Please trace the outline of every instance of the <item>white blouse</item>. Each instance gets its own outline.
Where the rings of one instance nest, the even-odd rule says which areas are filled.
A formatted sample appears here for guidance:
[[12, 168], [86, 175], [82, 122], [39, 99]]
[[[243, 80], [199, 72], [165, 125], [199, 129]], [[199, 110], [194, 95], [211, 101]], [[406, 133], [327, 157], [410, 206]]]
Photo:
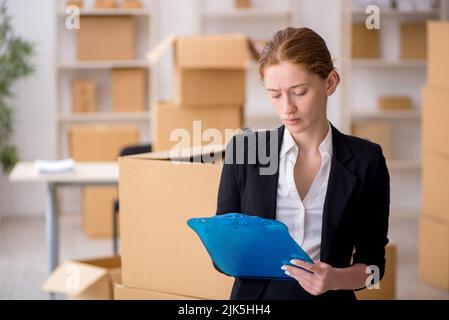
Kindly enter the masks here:
[[322, 159], [320, 169], [313, 181], [307, 194], [304, 199], [301, 199], [296, 188], [294, 177], [294, 168], [298, 154], [298, 147], [287, 128], [285, 128], [280, 154], [279, 173], [277, 197], [276, 219], [287, 225], [290, 234], [293, 238], [309, 255], [313, 260], [320, 260], [320, 251], [323, 211], [330, 171], [333, 150], [332, 141], [332, 131], [330, 125], [327, 135], [320, 145], [319, 149]]

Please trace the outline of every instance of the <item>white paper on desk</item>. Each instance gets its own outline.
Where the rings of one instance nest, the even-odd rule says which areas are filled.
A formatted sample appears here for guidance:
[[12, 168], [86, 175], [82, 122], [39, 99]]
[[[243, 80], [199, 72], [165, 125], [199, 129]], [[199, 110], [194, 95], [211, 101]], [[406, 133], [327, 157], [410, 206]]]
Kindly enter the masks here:
[[72, 159], [64, 159], [62, 160], [36, 160], [35, 162], [35, 166], [36, 170], [40, 173], [63, 173], [73, 171], [75, 167], [75, 161]]

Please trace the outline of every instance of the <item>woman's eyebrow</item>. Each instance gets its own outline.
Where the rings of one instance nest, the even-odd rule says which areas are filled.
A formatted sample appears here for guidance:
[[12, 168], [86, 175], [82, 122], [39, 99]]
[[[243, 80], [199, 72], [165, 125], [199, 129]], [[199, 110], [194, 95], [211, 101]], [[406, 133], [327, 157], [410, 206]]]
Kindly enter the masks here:
[[297, 84], [290, 87], [288, 88], [291, 89], [296, 88], [302, 86], [307, 86], [310, 84], [308, 83], [299, 83], [301, 84]]
[[[308, 83], [302, 83], [294, 85], [290, 87], [289, 88], [289, 89], [293, 89], [301, 86], [307, 86], [310, 84]], [[274, 92], [280, 91], [280, 89], [266, 88], [266, 90], [271, 91], [276, 91]]]

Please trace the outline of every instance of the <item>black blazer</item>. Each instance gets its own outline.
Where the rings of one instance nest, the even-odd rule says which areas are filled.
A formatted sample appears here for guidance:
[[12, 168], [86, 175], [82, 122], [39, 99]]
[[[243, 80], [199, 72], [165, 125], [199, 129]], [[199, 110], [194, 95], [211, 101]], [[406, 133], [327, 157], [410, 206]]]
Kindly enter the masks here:
[[[381, 279], [383, 277], [385, 266], [385, 247], [387, 242], [390, 197], [389, 174], [380, 145], [358, 138], [342, 134], [332, 125], [333, 153], [327, 191], [323, 213], [321, 248], [321, 261], [340, 268], [347, 267], [354, 263], [379, 266]], [[226, 159], [222, 172], [218, 196], [217, 215], [228, 213], [242, 213], [276, 220], [276, 204], [279, 174], [278, 170], [279, 154], [285, 127], [282, 126], [272, 131], [278, 141], [277, 152], [271, 159], [277, 157], [275, 174], [262, 176], [260, 169], [270, 164], [257, 158], [254, 162], [248, 155], [248, 141], [257, 141], [256, 146], [260, 147], [259, 141], [266, 140], [266, 154], [270, 154], [270, 135], [257, 132], [247, 132], [233, 138], [226, 150]], [[313, 296], [308, 293], [295, 281], [282, 281], [259, 279], [236, 279], [231, 294], [231, 299], [355, 299], [354, 291], [350, 290], [329, 291], [319, 296]], [[244, 150], [245, 158], [236, 164], [237, 159], [236, 155], [237, 147]], [[244, 144], [235, 143], [239, 138], [243, 138]]]

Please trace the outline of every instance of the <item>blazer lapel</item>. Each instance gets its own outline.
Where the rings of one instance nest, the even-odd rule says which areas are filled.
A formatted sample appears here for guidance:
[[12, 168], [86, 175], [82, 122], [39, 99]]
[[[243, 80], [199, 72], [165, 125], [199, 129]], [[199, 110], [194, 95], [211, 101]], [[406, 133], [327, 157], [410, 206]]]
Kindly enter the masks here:
[[331, 162], [331, 167], [326, 196], [323, 211], [321, 249], [320, 260], [326, 262], [329, 256], [335, 234], [346, 207], [347, 203], [350, 198], [358, 178], [343, 165], [352, 158], [352, 154], [343, 135], [335, 128], [331, 125], [333, 137], [333, 156]]

